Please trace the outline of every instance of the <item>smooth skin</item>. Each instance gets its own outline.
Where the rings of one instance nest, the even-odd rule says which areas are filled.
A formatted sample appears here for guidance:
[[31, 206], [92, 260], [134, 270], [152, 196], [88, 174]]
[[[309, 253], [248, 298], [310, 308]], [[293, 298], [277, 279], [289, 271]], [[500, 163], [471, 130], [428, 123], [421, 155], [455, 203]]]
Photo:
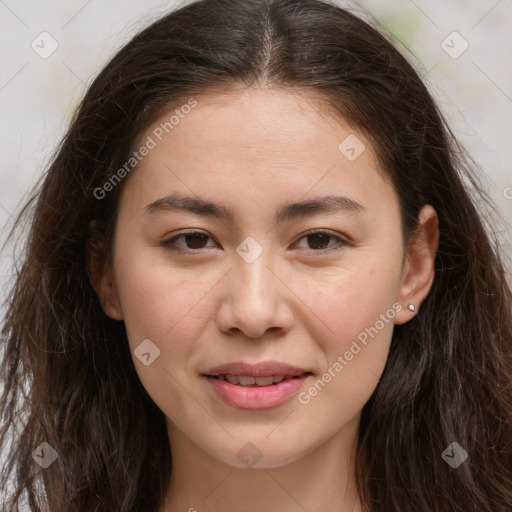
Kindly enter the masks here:
[[[111, 261], [97, 250], [90, 257], [90, 276], [108, 317], [125, 322], [133, 361], [144, 388], [166, 416], [173, 463], [171, 481], [162, 511], [255, 512], [362, 512], [354, 481], [355, 450], [361, 412], [377, 385], [387, 359], [394, 324], [405, 323], [418, 313], [432, 286], [439, 233], [435, 210], [428, 204], [420, 211], [418, 234], [404, 251], [398, 198], [392, 184], [384, 178], [369, 140], [311, 96], [297, 91], [253, 88], [195, 98], [199, 102], [141, 162], [122, 190]], [[300, 391], [305, 391], [345, 353], [359, 334], [376, 322], [396, 302], [403, 307], [307, 405], [299, 402], [297, 394], [276, 407], [260, 410], [235, 409], [219, 399], [202, 373], [224, 362], [279, 361], [306, 368], [313, 372]], [[363, 208], [313, 213], [275, 223], [275, 212], [284, 205], [328, 196], [343, 196], [360, 204]], [[147, 206], [171, 194], [205, 199], [235, 211], [232, 220], [163, 207], [147, 210]], [[337, 147], [353, 133], [367, 148], [352, 162]], [[147, 338], [161, 351], [159, 357], [146, 367], [133, 352]], [[263, 252], [249, 264], [236, 250], [248, 236], [256, 241]], [[262, 454], [256, 465], [248, 468], [236, 454], [249, 442]], [[141, 145], [169, 115], [165, 114], [139, 138]], [[168, 240], [188, 230], [199, 231], [204, 237], [181, 237], [166, 245]], [[309, 230], [328, 231], [323, 237], [305, 235]], [[416, 313], [407, 308], [409, 303], [416, 305]]]

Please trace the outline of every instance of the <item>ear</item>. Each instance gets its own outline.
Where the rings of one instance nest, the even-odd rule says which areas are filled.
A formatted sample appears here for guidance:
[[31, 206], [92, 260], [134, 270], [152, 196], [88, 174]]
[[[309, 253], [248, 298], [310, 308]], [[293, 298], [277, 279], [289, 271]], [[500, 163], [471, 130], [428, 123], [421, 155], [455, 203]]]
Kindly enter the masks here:
[[[424, 205], [419, 214], [419, 224], [415, 235], [409, 243], [405, 260], [398, 299], [403, 308], [395, 315], [395, 324], [399, 325], [407, 322], [417, 314], [422, 303], [428, 295], [432, 286], [435, 277], [434, 266], [439, 240], [438, 220], [437, 213], [431, 205]], [[409, 304], [415, 305], [415, 312], [409, 309]]]
[[89, 224], [92, 232], [87, 241], [86, 248], [86, 261], [88, 277], [100, 301], [102, 308], [107, 316], [115, 320], [122, 320], [123, 317], [114, 276], [111, 262], [104, 248], [103, 240], [96, 232], [96, 224], [94, 220]]

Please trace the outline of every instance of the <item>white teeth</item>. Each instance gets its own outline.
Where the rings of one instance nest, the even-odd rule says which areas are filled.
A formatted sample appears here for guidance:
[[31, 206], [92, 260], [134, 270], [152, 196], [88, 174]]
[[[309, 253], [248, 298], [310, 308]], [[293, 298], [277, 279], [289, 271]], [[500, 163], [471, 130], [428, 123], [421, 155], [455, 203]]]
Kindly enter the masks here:
[[255, 383], [255, 377], [253, 376], [240, 376], [238, 377], [241, 385], [245, 386], [254, 385]]
[[225, 380], [234, 385], [249, 386], [257, 385], [262, 387], [280, 383], [287, 378], [285, 375], [278, 375], [262, 377], [246, 376], [241, 376], [230, 374], [216, 376], [221, 380]]
[[269, 376], [265, 377], [255, 377], [255, 383], [259, 386], [267, 386], [272, 385], [274, 380], [273, 376]]
[[230, 374], [226, 374], [225, 376], [226, 380], [232, 384], [239, 385], [240, 383], [239, 377], [235, 375]]

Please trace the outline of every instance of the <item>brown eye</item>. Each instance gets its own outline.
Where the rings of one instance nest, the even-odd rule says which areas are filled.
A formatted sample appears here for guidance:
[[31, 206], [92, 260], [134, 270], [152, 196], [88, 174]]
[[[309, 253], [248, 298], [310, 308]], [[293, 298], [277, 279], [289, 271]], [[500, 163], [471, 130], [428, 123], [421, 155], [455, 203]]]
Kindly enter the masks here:
[[[196, 231], [187, 232], [176, 235], [167, 240], [163, 241], [162, 244], [167, 249], [178, 252], [185, 252], [189, 251], [193, 252], [196, 250], [207, 248], [206, 243], [211, 237], [202, 232]], [[177, 245], [177, 240], [183, 239], [185, 245]]]
[[203, 248], [206, 241], [207, 236], [199, 233], [193, 233], [191, 234], [183, 235], [185, 240], [188, 247], [188, 248], [195, 249]]
[[310, 248], [315, 249], [325, 249], [329, 242], [333, 237], [324, 233], [315, 233], [307, 236]]
[[[300, 240], [307, 239], [307, 245], [306, 249], [310, 249], [312, 253], [313, 252], [324, 252], [329, 251], [332, 249], [340, 248], [347, 245], [347, 244], [343, 239], [336, 235], [335, 235], [328, 231], [314, 231], [305, 234]], [[337, 241], [337, 243], [331, 244], [329, 243], [333, 240]]]

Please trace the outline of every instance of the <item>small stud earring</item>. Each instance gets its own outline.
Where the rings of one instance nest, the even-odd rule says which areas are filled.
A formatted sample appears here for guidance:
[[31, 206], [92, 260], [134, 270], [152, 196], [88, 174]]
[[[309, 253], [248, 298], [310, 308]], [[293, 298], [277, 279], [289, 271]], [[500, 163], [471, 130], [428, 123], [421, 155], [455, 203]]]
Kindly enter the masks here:
[[417, 311], [416, 310], [416, 308], [414, 304], [409, 304], [408, 307], [409, 310], [413, 312]]

